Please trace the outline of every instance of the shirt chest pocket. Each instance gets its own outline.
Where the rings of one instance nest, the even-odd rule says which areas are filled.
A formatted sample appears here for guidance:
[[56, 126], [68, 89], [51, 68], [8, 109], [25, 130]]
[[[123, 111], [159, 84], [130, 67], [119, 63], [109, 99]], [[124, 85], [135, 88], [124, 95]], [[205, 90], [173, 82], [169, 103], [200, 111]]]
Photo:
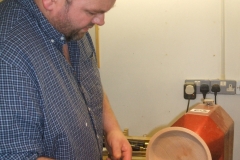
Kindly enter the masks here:
[[87, 80], [85, 79], [90, 79], [97, 78], [94, 76], [99, 76], [98, 71], [99, 73], [97, 66], [97, 62], [95, 54], [96, 53], [92, 51], [90, 52], [85, 53], [85, 55], [80, 58], [80, 63], [79, 67], [80, 73], [80, 81], [83, 82]]

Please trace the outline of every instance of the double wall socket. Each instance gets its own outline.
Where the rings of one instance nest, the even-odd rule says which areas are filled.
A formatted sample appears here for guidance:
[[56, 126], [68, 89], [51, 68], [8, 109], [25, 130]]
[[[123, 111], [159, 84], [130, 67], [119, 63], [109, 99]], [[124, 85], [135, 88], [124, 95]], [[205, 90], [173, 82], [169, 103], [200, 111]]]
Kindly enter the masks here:
[[[210, 87], [211, 86], [210, 83], [211, 85], [210, 80], [204, 79], [187, 79], [186, 78], [185, 83], [195, 83], [196, 85], [196, 94], [201, 94], [200, 90], [200, 86], [203, 84], [206, 84]], [[210, 91], [210, 88], [209, 89]]]
[[[219, 94], [226, 94], [230, 95], [228, 94], [232, 95], [236, 94], [236, 81], [234, 80], [220, 80], [216, 79], [218, 80], [211, 80], [211, 86], [215, 85], [213, 84], [218, 84], [220, 87], [220, 92], [216, 93]], [[213, 93], [212, 91], [211, 93]]]
[[[236, 89], [238, 89], [239, 89], [239, 93], [240, 95], [240, 84], [239, 85], [239, 86], [237, 86], [237, 85], [235, 80], [222, 80], [216, 79], [212, 80], [204, 79], [187, 79], [186, 78], [185, 83], [195, 83], [196, 85], [196, 94], [203, 94], [200, 91], [200, 86], [203, 84], [207, 84], [209, 87], [209, 93], [213, 94], [213, 92], [211, 92], [211, 89], [214, 84], [218, 84], [220, 87], [220, 92], [216, 93], [219, 94], [223, 94], [232, 95], [236, 94]], [[239, 88], [236, 88], [238, 87], [239, 87]]]

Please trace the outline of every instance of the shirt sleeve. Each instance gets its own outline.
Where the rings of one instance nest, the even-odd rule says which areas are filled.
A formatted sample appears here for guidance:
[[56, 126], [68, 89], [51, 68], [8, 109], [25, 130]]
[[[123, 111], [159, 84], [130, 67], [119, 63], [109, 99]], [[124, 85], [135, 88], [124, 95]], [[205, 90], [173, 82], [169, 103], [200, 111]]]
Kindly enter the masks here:
[[42, 137], [43, 133], [42, 128], [43, 127], [42, 120], [42, 111], [41, 106], [40, 95], [36, 84], [31, 76], [18, 68], [18, 67], [8, 64], [4, 60], [0, 59], [0, 159], [16, 160], [25, 159], [35, 159], [43, 153]]

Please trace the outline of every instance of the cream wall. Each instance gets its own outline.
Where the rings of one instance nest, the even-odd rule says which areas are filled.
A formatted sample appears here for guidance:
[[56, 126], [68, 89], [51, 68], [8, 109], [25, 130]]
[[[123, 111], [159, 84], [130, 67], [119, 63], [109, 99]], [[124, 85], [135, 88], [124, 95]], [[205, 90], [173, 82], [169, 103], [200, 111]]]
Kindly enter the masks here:
[[[221, 27], [222, 29], [221, 20], [221, 1], [217, 0], [203, 0], [199, 1], [193, 0], [151, 0], [147, 1], [141, 0], [118, 0], [115, 6], [106, 16], [106, 24], [100, 28], [101, 77], [105, 89], [109, 97], [114, 111], [122, 128], [129, 128], [129, 135], [140, 136], [145, 134], [151, 135], [163, 127], [169, 126], [179, 117], [184, 114], [187, 104], [187, 100], [183, 99], [183, 84], [185, 79], [193, 78], [204, 79], [212, 79], [221, 78]], [[226, 0], [225, 5], [226, 39], [225, 44], [225, 68], [226, 78], [240, 80], [240, 17], [240, 0]], [[218, 95], [217, 101], [230, 115], [234, 119], [235, 123], [234, 160], [239, 159], [240, 155], [240, 133], [240, 95]], [[202, 95], [197, 95], [197, 99], [190, 102], [191, 106], [201, 101]], [[214, 98], [214, 95], [207, 95], [208, 98]]]

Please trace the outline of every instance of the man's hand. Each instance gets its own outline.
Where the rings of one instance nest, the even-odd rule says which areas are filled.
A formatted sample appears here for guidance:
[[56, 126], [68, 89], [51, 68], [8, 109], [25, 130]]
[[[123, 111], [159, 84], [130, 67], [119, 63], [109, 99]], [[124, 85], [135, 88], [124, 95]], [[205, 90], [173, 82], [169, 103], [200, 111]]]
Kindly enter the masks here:
[[106, 159], [108, 160], [131, 160], [132, 156], [132, 150], [131, 146], [126, 138], [120, 130], [110, 131], [106, 136], [105, 134], [105, 141], [106, 147], [109, 153], [109, 158]]
[[105, 144], [108, 151], [110, 155], [109, 154], [109, 158], [106, 159], [108, 160], [131, 160], [132, 154], [132, 150], [131, 146], [126, 138], [123, 134], [121, 130], [114, 114], [111, 108], [107, 95], [104, 92], [103, 101], [103, 124], [105, 140]]

